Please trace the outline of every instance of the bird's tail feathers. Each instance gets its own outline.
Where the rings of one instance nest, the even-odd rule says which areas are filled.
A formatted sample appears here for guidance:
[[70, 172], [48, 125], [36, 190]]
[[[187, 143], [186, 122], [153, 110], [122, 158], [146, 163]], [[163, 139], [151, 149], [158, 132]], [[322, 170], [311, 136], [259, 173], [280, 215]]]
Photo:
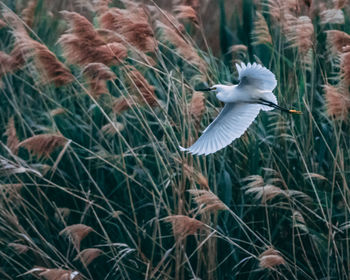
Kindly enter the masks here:
[[184, 152], [188, 151], [188, 149], [181, 146], [179, 146], [180, 151]]

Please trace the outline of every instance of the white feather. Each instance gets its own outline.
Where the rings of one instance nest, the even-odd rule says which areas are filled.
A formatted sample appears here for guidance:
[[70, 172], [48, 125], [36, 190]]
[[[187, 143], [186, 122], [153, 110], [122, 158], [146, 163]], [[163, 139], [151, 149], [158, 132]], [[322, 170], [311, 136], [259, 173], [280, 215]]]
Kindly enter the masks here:
[[255, 119], [261, 109], [261, 105], [256, 104], [238, 103], [227, 103], [217, 117], [205, 130], [201, 136], [192, 146], [186, 149], [181, 147], [179, 148], [183, 151], [187, 151], [193, 154], [201, 155], [203, 154], [207, 155], [215, 152], [225, 147], [241, 136]]

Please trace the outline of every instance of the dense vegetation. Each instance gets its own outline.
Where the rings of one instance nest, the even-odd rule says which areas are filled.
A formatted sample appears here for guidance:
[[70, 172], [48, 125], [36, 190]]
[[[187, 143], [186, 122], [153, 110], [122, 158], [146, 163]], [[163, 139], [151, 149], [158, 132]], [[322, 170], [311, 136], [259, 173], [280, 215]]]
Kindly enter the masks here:
[[[314, 1], [238, 0], [233, 13], [228, 15], [225, 1], [175, 1], [170, 9], [163, 11], [154, 0], [147, 4], [123, 0], [76, 1], [58, 6], [52, 1], [40, 0], [22, 1], [2, 0], [1, 4], [0, 103], [0, 279], [308, 279], [348, 279], [350, 264], [350, 192], [349, 188], [350, 156], [349, 112], [350, 108], [350, 8], [346, 1]], [[303, 115], [288, 115], [278, 111], [262, 112], [242, 137], [223, 150], [206, 157], [181, 153], [178, 146], [190, 146], [214, 118], [222, 106], [215, 96], [194, 90], [212, 84], [237, 82], [236, 62], [254, 62], [263, 64], [277, 75], [278, 84], [275, 93], [282, 106], [303, 111]], [[220, 49], [222, 56], [215, 57], [206, 36], [202, 6], [208, 2], [218, 10]]]

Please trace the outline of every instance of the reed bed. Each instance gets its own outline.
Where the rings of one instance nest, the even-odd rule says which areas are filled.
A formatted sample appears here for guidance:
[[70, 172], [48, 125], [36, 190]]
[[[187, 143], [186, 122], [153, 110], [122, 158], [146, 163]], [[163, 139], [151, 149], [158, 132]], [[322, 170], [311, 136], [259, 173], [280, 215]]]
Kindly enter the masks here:
[[[174, 1], [163, 10], [160, 1], [99, 0], [93, 1], [62, 1], [58, 4], [47, 0], [19, 1], [2, 0], [0, 10], [0, 107], [0, 279], [175, 279], [349, 279], [350, 257], [350, 188], [350, 131], [349, 122], [350, 100], [350, 10], [347, 1], [317, 1], [239, 0], [232, 15], [227, 13], [226, 1]], [[278, 83], [275, 93], [281, 105], [303, 111], [302, 115], [286, 115], [275, 111], [263, 112], [243, 136], [225, 149], [206, 157], [183, 154], [177, 146], [190, 146], [217, 114], [221, 106], [215, 96], [195, 90], [215, 83], [237, 83], [237, 74], [234, 63], [255, 61], [275, 72]], [[204, 7], [212, 8], [220, 27], [216, 32], [221, 49], [211, 50], [212, 42], [208, 41]]]

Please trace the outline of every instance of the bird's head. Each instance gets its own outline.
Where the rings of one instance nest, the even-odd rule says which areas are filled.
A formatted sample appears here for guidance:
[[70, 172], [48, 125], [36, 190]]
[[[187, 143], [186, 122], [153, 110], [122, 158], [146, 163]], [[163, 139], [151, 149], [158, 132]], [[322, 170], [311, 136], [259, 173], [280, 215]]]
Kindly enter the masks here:
[[228, 102], [228, 100], [227, 100], [230, 96], [230, 91], [232, 88], [232, 86], [224, 85], [220, 84], [216, 84], [208, 88], [200, 89], [197, 90], [200, 91], [208, 91], [214, 93], [216, 93], [216, 97], [221, 101], [224, 102]]

